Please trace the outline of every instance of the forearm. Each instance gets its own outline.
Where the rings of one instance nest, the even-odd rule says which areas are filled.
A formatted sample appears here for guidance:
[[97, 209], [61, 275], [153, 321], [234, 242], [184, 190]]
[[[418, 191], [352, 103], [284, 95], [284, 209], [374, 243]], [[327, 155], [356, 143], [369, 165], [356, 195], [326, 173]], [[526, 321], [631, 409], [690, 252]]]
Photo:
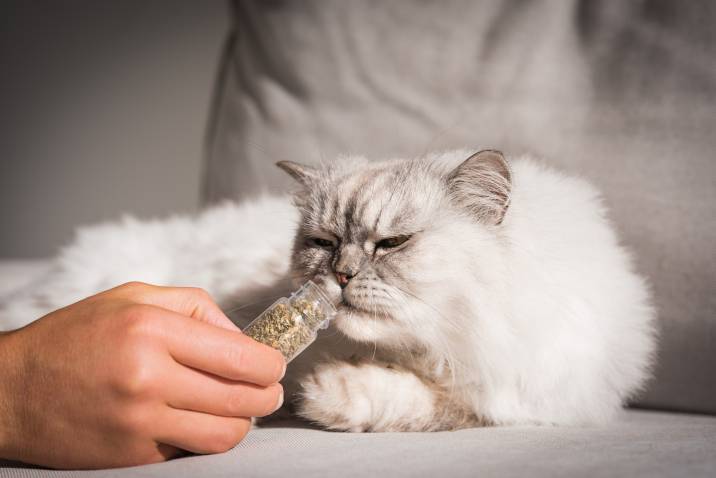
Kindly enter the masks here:
[[23, 375], [24, 362], [19, 331], [0, 332], [0, 458], [17, 459], [19, 448], [22, 447], [20, 432], [21, 426], [19, 419], [20, 415], [18, 408], [18, 398], [22, 400], [26, 399], [21, 379]]

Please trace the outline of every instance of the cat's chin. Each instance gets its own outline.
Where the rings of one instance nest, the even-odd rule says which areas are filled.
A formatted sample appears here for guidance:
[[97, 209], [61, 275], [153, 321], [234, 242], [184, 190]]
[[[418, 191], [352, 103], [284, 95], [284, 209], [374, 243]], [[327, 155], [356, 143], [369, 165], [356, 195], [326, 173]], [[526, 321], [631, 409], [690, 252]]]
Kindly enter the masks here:
[[336, 317], [333, 322], [337, 329], [344, 334], [354, 340], [362, 342], [385, 342], [397, 332], [397, 325], [394, 319], [386, 316], [380, 317], [344, 303], [339, 306]]

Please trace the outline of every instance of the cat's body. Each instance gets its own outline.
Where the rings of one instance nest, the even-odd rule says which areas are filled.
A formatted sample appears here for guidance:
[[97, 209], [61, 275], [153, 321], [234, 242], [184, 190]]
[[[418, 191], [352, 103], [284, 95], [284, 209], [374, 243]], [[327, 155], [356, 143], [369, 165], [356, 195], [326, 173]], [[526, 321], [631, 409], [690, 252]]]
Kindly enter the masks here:
[[286, 198], [266, 199], [243, 206], [226, 205], [193, 219], [176, 219], [148, 224], [131, 222], [86, 231], [58, 260], [56, 271], [29, 290], [10, 300], [0, 314], [13, 317], [34, 316], [120, 282], [137, 279], [155, 283], [199, 286], [208, 289], [223, 306], [262, 300], [285, 291], [288, 275], [296, 284], [310, 278], [319, 283], [340, 305], [335, 327], [349, 337], [369, 344], [369, 353], [351, 360], [327, 359], [299, 378], [303, 390], [297, 404], [300, 415], [329, 428], [358, 431], [437, 430], [484, 424], [603, 422], [645, 384], [654, 350], [653, 314], [646, 285], [634, 271], [606, 218], [599, 194], [587, 183], [549, 170], [528, 159], [514, 160], [509, 168], [497, 152], [480, 153], [463, 162], [468, 154], [457, 151], [414, 161], [367, 162], [356, 157], [316, 170], [286, 163], [281, 165], [304, 185], [295, 197], [300, 216]]
[[[206, 210], [196, 216], [176, 216], [162, 220], [142, 221], [127, 217], [119, 221], [81, 228], [74, 241], [55, 258], [49, 271], [27, 287], [0, 301], [0, 323], [6, 327], [21, 325], [48, 312], [127, 281], [140, 281], [156, 284], [205, 288], [224, 309], [280, 294], [286, 289], [283, 279], [287, 276], [293, 233], [298, 216], [288, 197], [266, 197], [239, 205], [228, 202]], [[253, 295], [255, 291], [261, 291], [258, 299]]]

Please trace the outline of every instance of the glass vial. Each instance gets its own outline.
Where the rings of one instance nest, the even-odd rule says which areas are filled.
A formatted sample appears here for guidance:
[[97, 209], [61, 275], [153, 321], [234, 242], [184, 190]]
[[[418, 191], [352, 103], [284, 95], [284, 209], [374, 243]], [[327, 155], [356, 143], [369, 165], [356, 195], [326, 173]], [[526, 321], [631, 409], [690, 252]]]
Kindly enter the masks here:
[[327, 328], [330, 321], [336, 313], [336, 309], [320, 288], [313, 281], [308, 281], [303, 286], [288, 297], [281, 298], [275, 302], [243, 329], [243, 333], [260, 342], [280, 351], [288, 363], [299, 354], [316, 339], [318, 330]]

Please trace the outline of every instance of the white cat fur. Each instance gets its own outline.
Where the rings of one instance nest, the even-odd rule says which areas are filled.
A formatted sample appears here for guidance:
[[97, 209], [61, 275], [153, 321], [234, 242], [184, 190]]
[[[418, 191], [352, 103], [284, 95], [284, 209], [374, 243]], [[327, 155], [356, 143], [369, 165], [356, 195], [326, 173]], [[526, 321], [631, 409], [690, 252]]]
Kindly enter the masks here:
[[[435, 297], [456, 294], [463, 298], [457, 318], [443, 319], [451, 310], [433, 310], [434, 323], [405, 333], [422, 335], [424, 346], [434, 340], [435, 350], [412, 349], [394, 338], [399, 325], [339, 317], [338, 327], [350, 337], [382, 345], [377, 359], [363, 358], [357, 362], [327, 361], [303, 380], [304, 390], [299, 408], [302, 415], [329, 428], [358, 431], [421, 430], [449, 429], [478, 424], [560, 424], [599, 423], [612, 418], [625, 402], [643, 388], [648, 377], [655, 347], [654, 313], [645, 281], [634, 272], [629, 255], [618, 242], [598, 192], [588, 182], [556, 172], [527, 157], [511, 160], [512, 184], [509, 208], [502, 224], [486, 233], [465, 218], [445, 223], [441, 237], [432, 237], [430, 247], [440, 253], [440, 271], [422, 271], [448, 280], [435, 285]], [[195, 217], [174, 217], [159, 222], [130, 219], [80, 230], [75, 242], [56, 258], [53, 270], [38, 282], [6, 299], [0, 310], [0, 324], [7, 329], [103, 289], [131, 280], [170, 285], [189, 285], [205, 288], [225, 307], [242, 291], [278, 282], [288, 273], [291, 244], [299, 217], [287, 198], [265, 198], [239, 205], [228, 203], [207, 210]], [[458, 165], [467, 152], [459, 151], [434, 156], [434, 160]], [[322, 284], [333, 293], [340, 293], [335, 282]], [[344, 160], [355, 165], [359, 157]]]

